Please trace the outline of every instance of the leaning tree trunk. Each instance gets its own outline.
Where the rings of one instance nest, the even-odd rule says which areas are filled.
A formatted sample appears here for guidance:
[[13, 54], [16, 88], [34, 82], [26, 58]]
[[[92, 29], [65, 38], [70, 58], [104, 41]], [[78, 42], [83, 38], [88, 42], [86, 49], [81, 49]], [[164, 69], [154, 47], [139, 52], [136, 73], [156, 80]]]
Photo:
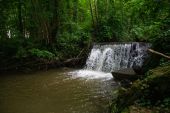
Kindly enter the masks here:
[[170, 60], [170, 56], [168, 56], [164, 54], [154, 50], [150, 49], [147, 50], [152, 53], [163, 57], [169, 60]]

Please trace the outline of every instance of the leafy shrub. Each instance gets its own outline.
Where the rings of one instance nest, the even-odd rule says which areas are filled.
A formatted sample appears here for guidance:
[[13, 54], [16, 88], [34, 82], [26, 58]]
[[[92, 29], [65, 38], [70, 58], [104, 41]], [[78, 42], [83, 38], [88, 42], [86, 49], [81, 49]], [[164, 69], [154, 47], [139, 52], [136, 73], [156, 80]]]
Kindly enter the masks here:
[[58, 54], [61, 59], [70, 58], [76, 57], [80, 52], [83, 48], [86, 48], [89, 42], [89, 34], [88, 32], [84, 32], [80, 30], [81, 31], [75, 31], [74, 33], [64, 32], [61, 34], [60, 34], [58, 39], [57, 40], [58, 44], [56, 45], [57, 47], [57, 53], [59, 52], [59, 54]]
[[54, 59], [55, 58], [55, 54], [52, 53], [46, 50], [41, 50], [34, 48], [32, 49], [30, 49], [29, 52], [31, 55], [37, 57], [47, 59]]

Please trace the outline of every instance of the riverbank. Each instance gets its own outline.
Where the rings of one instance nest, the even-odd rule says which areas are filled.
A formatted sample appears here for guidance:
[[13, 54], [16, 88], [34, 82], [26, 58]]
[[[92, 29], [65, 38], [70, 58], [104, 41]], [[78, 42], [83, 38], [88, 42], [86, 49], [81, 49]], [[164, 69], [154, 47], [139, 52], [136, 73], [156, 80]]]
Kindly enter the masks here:
[[4, 59], [0, 65], [0, 73], [9, 73], [22, 72], [24, 73], [35, 72], [39, 70], [45, 70], [57, 68], [64, 67], [80, 68], [85, 64], [85, 60], [82, 58], [78, 58], [62, 59], [55, 58], [51, 59], [47, 59], [35, 57], [28, 57], [24, 58], [16, 58], [8, 59]]
[[137, 111], [141, 113], [147, 112], [150, 113], [154, 112], [157, 113], [169, 113], [170, 109], [170, 85], [169, 87], [170, 79], [170, 65], [165, 65], [167, 66], [158, 67], [149, 71], [144, 79], [135, 81], [130, 88], [124, 89], [126, 88], [121, 88], [118, 92], [118, 96], [113, 102], [111, 106], [112, 112], [113, 113], [136, 113]]

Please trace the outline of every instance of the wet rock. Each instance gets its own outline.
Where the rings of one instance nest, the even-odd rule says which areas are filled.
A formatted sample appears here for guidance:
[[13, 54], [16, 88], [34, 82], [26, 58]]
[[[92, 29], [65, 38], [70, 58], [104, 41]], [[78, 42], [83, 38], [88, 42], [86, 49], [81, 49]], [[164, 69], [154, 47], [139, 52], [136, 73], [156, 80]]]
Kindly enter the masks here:
[[128, 80], [133, 81], [139, 78], [140, 76], [136, 74], [136, 73], [133, 68], [125, 68], [127, 69], [123, 69], [113, 72], [112, 73], [113, 77], [117, 80]]

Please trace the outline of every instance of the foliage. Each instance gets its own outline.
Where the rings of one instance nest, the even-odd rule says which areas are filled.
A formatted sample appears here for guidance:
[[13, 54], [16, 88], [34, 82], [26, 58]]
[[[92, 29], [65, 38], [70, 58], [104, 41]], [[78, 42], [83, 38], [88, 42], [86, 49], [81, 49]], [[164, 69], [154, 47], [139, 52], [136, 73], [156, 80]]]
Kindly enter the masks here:
[[167, 66], [155, 68], [156, 69], [151, 70], [147, 73], [147, 77], [140, 81], [141, 80], [139, 80], [134, 83], [133, 83], [132, 87], [128, 89], [120, 90], [119, 93], [118, 98], [113, 101], [112, 108], [112, 112], [115, 113], [121, 113], [123, 110], [131, 105], [137, 104], [141, 106], [158, 107], [163, 108], [159, 110], [166, 110], [163, 112], [167, 111], [167, 107], [168, 109], [170, 104], [169, 102], [170, 88], [169, 84], [170, 80], [170, 70], [169, 72], [170, 67], [168, 64]]
[[55, 54], [52, 53], [46, 50], [41, 50], [33, 48], [34, 49], [29, 50], [29, 52], [31, 55], [32, 56], [38, 57], [41, 58], [50, 59], [54, 59], [55, 58]]
[[[77, 57], [83, 49], [88, 49], [93, 42], [100, 42], [131, 41], [138, 41], [149, 42], [153, 44], [153, 48], [158, 51], [162, 52], [169, 55], [170, 45], [169, 47], [170, 39], [170, 4], [169, 0], [68, 0], [9, 0], [0, 0], [0, 16], [1, 14], [0, 23], [0, 58], [6, 58], [3, 56], [10, 56], [20, 58], [29, 57], [29, 50], [36, 48], [40, 51], [49, 51], [62, 59]], [[34, 56], [47, 58], [48, 55], [39, 55], [39, 51], [36, 51], [37, 55]], [[47, 54], [46, 52], [42, 53]]]
[[[137, 41], [148, 42], [152, 43], [154, 49], [170, 56], [170, 1], [168, 0], [0, 0], [0, 58], [3, 64], [11, 65], [13, 61], [17, 62], [26, 58], [31, 60], [35, 58], [40, 59], [46, 59], [51, 60], [57, 57], [61, 60], [80, 57], [86, 57], [86, 55], [82, 54], [82, 51], [90, 48], [93, 42]], [[157, 86], [156, 82], [164, 83], [164, 79], [159, 75], [155, 77], [153, 72], [151, 76], [142, 81], [137, 81], [132, 88], [127, 91], [123, 89], [122, 92], [117, 101], [118, 104], [112, 106], [114, 110], [121, 111], [128, 105], [133, 103], [136, 98], [140, 97], [139, 103], [143, 105], [150, 105], [157, 104], [166, 109], [169, 105], [169, 96], [159, 93], [157, 89], [164, 91], [161, 87], [155, 87]], [[152, 58], [150, 67], [160, 64], [161, 66], [165, 66], [169, 65], [169, 61], [162, 59], [157, 62], [153, 61], [161, 58], [153, 58]], [[152, 98], [150, 95], [155, 93], [160, 95], [157, 97]], [[159, 85], [167, 88], [166, 84], [162, 84], [166, 86]], [[165, 97], [161, 99], [160, 94]], [[158, 73], [162, 76], [162, 71]], [[127, 99], [127, 103], [123, 101]], [[149, 85], [148, 82], [152, 82]], [[145, 94], [142, 97], [141, 94]]]

